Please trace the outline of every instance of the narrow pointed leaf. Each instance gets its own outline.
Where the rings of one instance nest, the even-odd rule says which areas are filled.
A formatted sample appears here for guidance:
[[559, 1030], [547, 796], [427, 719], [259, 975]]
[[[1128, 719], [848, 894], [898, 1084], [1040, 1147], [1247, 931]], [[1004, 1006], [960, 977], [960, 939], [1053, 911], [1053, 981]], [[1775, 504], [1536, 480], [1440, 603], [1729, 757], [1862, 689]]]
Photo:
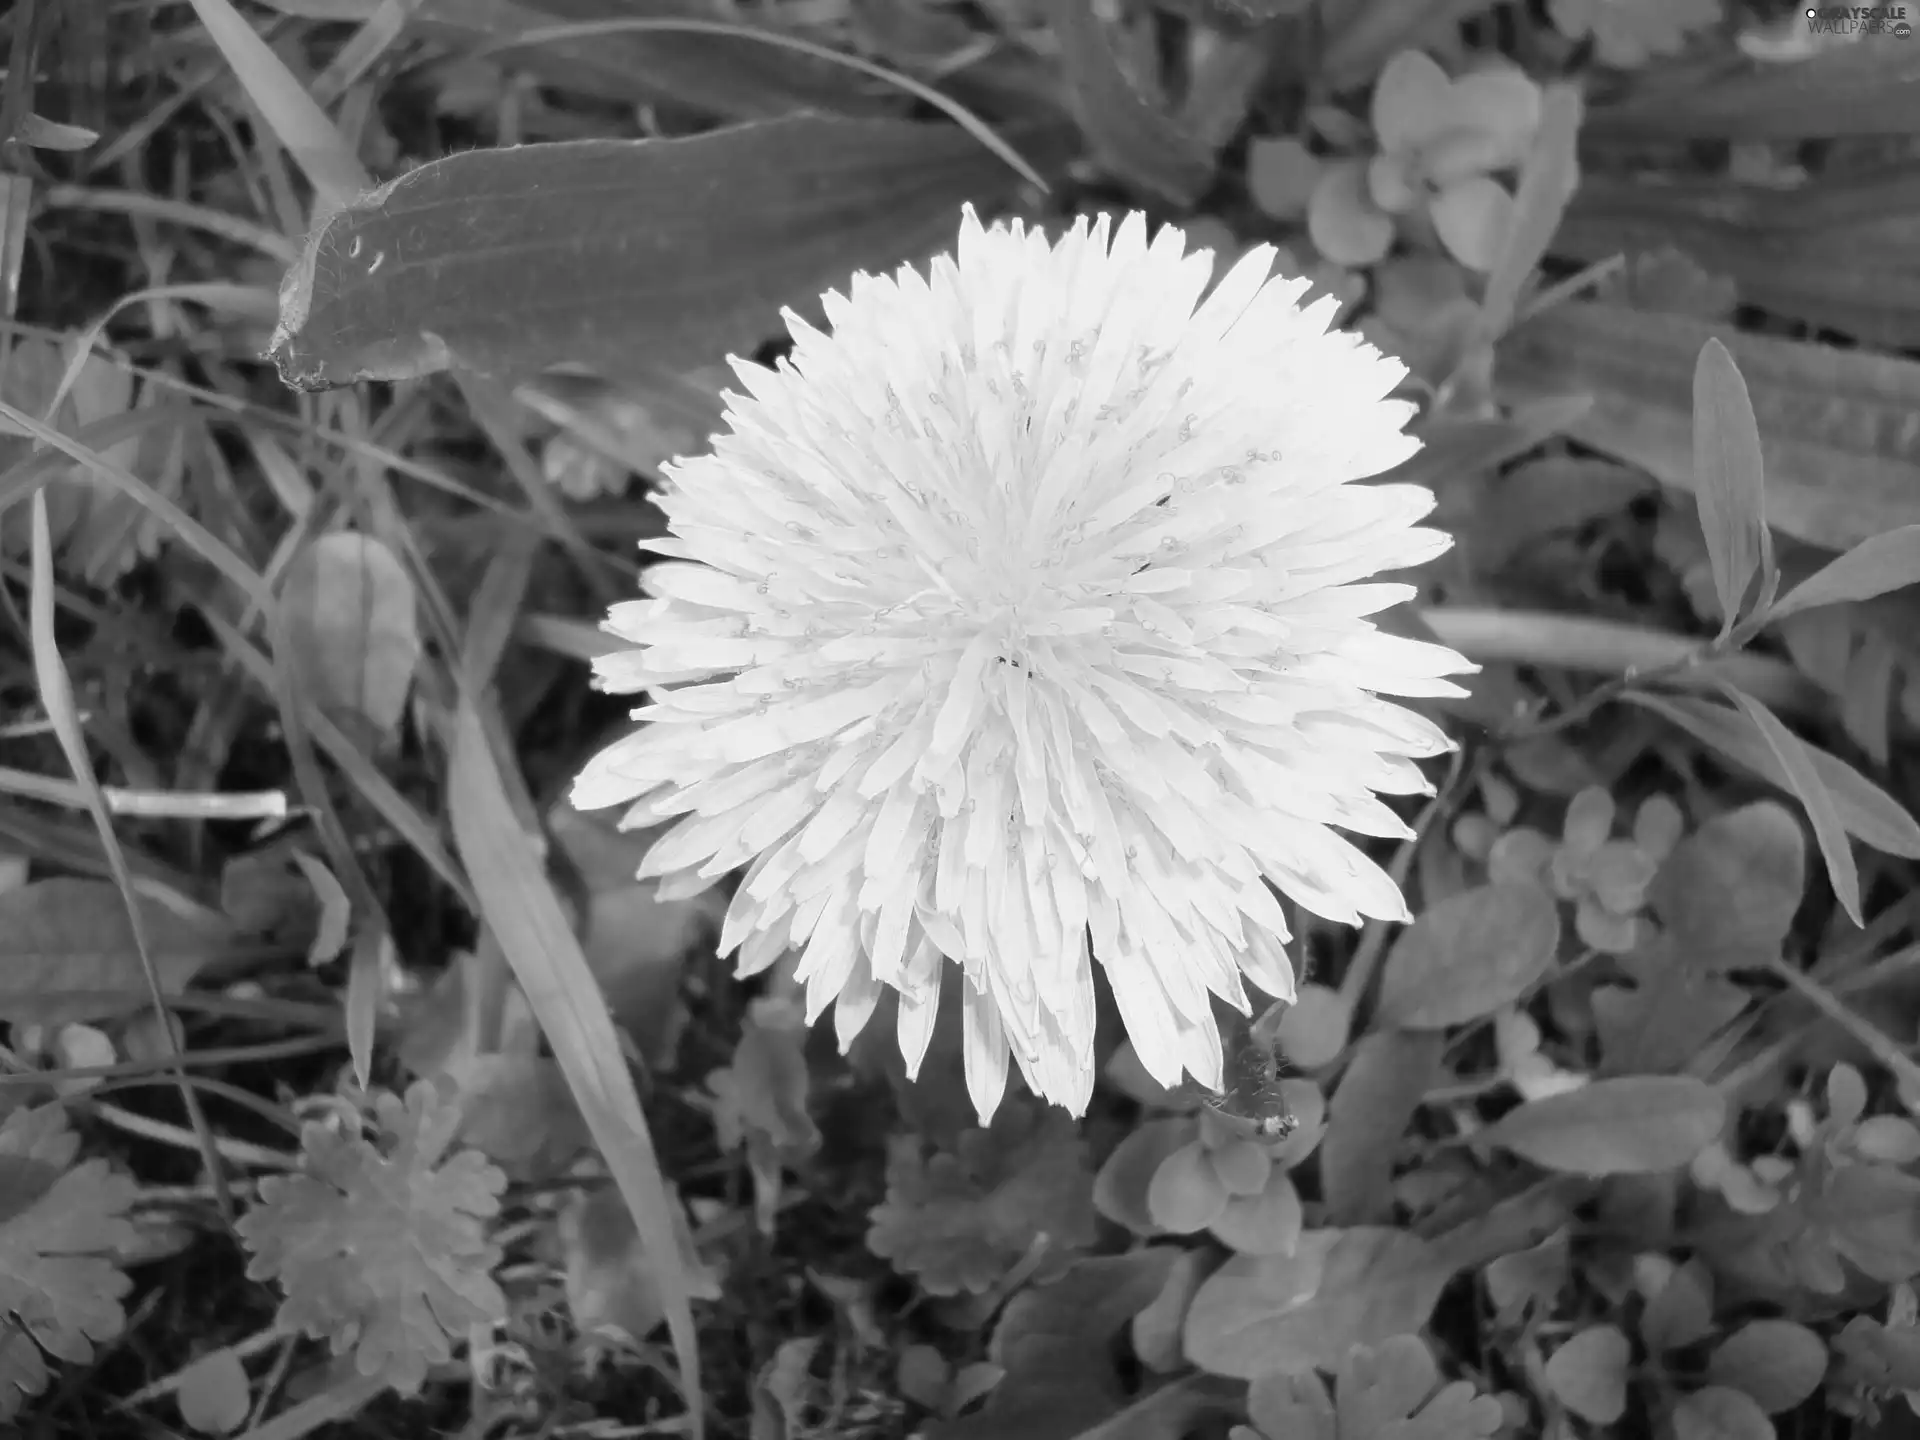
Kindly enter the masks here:
[[1868, 599], [1920, 582], [1920, 525], [1907, 525], [1866, 539], [1806, 579], [1771, 608], [1768, 619], [1774, 621], [1821, 606]]
[[1763, 704], [1731, 686], [1725, 691], [1753, 725], [1775, 757], [1792, 790], [1806, 810], [1836, 895], [1847, 914], [1857, 925], [1863, 923], [1857, 866], [1851, 852], [1851, 842], [1830, 791], [1812, 762], [1806, 746]]
[[463, 700], [457, 715], [449, 788], [451, 821], [458, 850], [471, 875], [484, 921], [492, 929], [543, 1030], [656, 1269], [660, 1299], [679, 1361], [693, 1436], [701, 1436], [703, 1403], [695, 1332], [670, 1197], [633, 1080], [601, 990], [507, 796], [481, 716], [471, 700]]
[[1716, 589], [1726, 620], [1723, 633], [1739, 619], [1744, 598], [1755, 571], [1771, 564], [1764, 514], [1764, 470], [1758, 428], [1745, 382], [1727, 348], [1717, 338], [1706, 341], [1697, 360], [1693, 383], [1695, 491]]
[[[1920, 824], [1884, 791], [1836, 756], [1801, 742], [1804, 754], [1832, 797], [1843, 827], [1851, 834], [1884, 853], [1920, 860]], [[1662, 716], [1733, 761], [1783, 789], [1794, 789], [1786, 772], [1751, 720], [1740, 711], [1689, 697], [1629, 693], [1625, 699]]]

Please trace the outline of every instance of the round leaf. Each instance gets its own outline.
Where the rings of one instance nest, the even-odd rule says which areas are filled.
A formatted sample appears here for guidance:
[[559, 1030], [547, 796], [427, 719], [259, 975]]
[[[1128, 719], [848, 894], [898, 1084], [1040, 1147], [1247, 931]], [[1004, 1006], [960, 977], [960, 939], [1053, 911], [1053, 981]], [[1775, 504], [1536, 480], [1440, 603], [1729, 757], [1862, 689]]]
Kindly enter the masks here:
[[1663, 1352], [1691, 1344], [1707, 1335], [1712, 1323], [1713, 1289], [1711, 1272], [1697, 1260], [1675, 1269], [1666, 1282], [1650, 1299], [1642, 1316], [1639, 1329], [1642, 1340], [1652, 1351]]
[[1288, 1173], [1275, 1169], [1260, 1194], [1233, 1198], [1210, 1227], [1214, 1236], [1234, 1251], [1247, 1255], [1283, 1255], [1294, 1251], [1302, 1231], [1303, 1215], [1301, 1201]]
[[1324, 258], [1346, 266], [1366, 266], [1382, 258], [1392, 246], [1395, 232], [1392, 220], [1374, 205], [1368, 193], [1365, 166], [1357, 161], [1330, 165], [1321, 175], [1308, 204], [1308, 233], [1316, 249]]
[[1372, 97], [1371, 122], [1381, 148], [1387, 151], [1405, 150], [1436, 134], [1447, 122], [1453, 83], [1438, 63], [1421, 51], [1407, 50], [1394, 55], [1381, 70]]
[[1093, 1203], [1100, 1214], [1138, 1234], [1149, 1235], [1162, 1231], [1149, 1209], [1148, 1190], [1163, 1162], [1193, 1139], [1194, 1124], [1186, 1118], [1171, 1118], [1148, 1122], [1132, 1130], [1107, 1158], [1094, 1182]]
[[1624, 1414], [1630, 1346], [1624, 1333], [1610, 1325], [1596, 1325], [1578, 1333], [1547, 1360], [1546, 1379], [1556, 1398], [1577, 1416], [1596, 1424], [1612, 1424]]
[[1677, 845], [1650, 887], [1649, 900], [1688, 958], [1719, 968], [1743, 964], [1764, 965], [1776, 957], [1803, 897], [1807, 848], [1801, 824], [1784, 805], [1764, 799], [1715, 817]]
[[1202, 1145], [1195, 1141], [1168, 1155], [1155, 1172], [1147, 1193], [1147, 1212], [1160, 1227], [1175, 1234], [1188, 1234], [1205, 1228], [1219, 1218], [1230, 1198]]
[[1683, 1397], [1673, 1411], [1674, 1440], [1775, 1440], [1776, 1432], [1771, 1420], [1756, 1402], [1743, 1392], [1720, 1386], [1711, 1386]]
[[1288, 1060], [1302, 1070], [1314, 1070], [1330, 1063], [1346, 1046], [1352, 1023], [1351, 1008], [1338, 991], [1323, 985], [1308, 983], [1299, 986], [1294, 1004], [1287, 1010], [1278, 1027], [1278, 1047]]
[[1492, 270], [1511, 227], [1514, 207], [1513, 196], [1503, 185], [1481, 174], [1450, 184], [1435, 195], [1429, 209], [1436, 233], [1450, 254], [1466, 267], [1483, 273]]
[[1266, 1149], [1251, 1140], [1236, 1140], [1210, 1149], [1209, 1158], [1222, 1184], [1230, 1195], [1237, 1197], [1256, 1195], [1264, 1189], [1272, 1171], [1272, 1160]]
[[1696, 1078], [1677, 1076], [1629, 1076], [1600, 1080], [1577, 1090], [1523, 1104], [1480, 1133], [1478, 1139], [1510, 1150], [1547, 1169], [1590, 1176], [1657, 1173], [1686, 1164], [1722, 1132], [1726, 1107], [1722, 1095]]
[[1248, 191], [1256, 206], [1265, 214], [1276, 219], [1294, 219], [1304, 214], [1322, 169], [1322, 161], [1309, 152], [1299, 140], [1292, 137], [1259, 137], [1249, 143], [1246, 159]]
[[1188, 1314], [1186, 1346], [1189, 1359], [1210, 1373], [1248, 1379], [1275, 1369], [1332, 1368], [1341, 1362], [1354, 1345], [1374, 1345], [1396, 1335], [1418, 1332], [1427, 1322], [1452, 1269], [1444, 1256], [1420, 1237], [1388, 1227], [1356, 1227], [1346, 1230], [1307, 1230], [1290, 1256], [1238, 1257], [1224, 1265], [1199, 1291]]
[[1539, 85], [1522, 71], [1506, 64], [1457, 78], [1449, 90], [1448, 103], [1452, 125], [1484, 134], [1497, 141], [1498, 149], [1493, 168], [1517, 166], [1526, 157], [1542, 116], [1542, 95]]
[[1386, 962], [1379, 1004], [1379, 1022], [1405, 1029], [1439, 1029], [1478, 1019], [1516, 1000], [1538, 981], [1552, 961], [1560, 940], [1559, 914], [1553, 898], [1537, 886], [1521, 883], [1487, 885], [1463, 892], [1429, 907], [1397, 940]]
[[1709, 1363], [1708, 1378], [1716, 1385], [1743, 1392], [1769, 1414], [1778, 1414], [1797, 1407], [1814, 1393], [1827, 1373], [1827, 1349], [1819, 1337], [1805, 1326], [1786, 1320], [1768, 1319], [1753, 1321], [1732, 1334], [1716, 1348]]
[[179, 1373], [177, 1399], [183, 1423], [204, 1434], [225, 1435], [238, 1429], [246, 1422], [250, 1407], [249, 1381], [241, 1361], [231, 1348], [213, 1352], [192, 1363]]

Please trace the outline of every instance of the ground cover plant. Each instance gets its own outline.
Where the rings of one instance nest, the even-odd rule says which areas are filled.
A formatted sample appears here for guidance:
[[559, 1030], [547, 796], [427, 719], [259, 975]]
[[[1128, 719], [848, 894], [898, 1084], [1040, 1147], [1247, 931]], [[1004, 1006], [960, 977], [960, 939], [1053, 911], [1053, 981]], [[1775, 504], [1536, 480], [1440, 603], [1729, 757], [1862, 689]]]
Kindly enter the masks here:
[[1029, 1440], [1897, 1437], [1920, 1430], [1920, 826], [1914, 818], [1920, 701], [1920, 42], [1904, 9], [1635, 0], [646, 0], [26, 0], [0, 25], [0, 1320], [0, 1433], [34, 1436], [896, 1437]]

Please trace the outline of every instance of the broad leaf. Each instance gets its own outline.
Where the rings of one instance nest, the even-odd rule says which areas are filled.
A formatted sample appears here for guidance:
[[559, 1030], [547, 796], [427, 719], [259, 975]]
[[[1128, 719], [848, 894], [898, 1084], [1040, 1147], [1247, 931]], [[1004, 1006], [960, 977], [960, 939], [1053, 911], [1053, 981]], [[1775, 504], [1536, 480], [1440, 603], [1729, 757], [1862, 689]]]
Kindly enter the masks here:
[[1379, 1023], [1410, 1029], [1440, 1029], [1482, 1017], [1520, 997], [1539, 980], [1553, 960], [1561, 935], [1556, 902], [1543, 888], [1528, 884], [1493, 884], [1469, 890], [1428, 907], [1396, 941], [1384, 968], [1378, 1011]]
[[1594, 1424], [1609, 1425], [1621, 1418], [1625, 1410], [1628, 1369], [1632, 1351], [1625, 1335], [1614, 1325], [1594, 1325], [1577, 1333], [1548, 1358], [1544, 1375], [1556, 1399], [1577, 1415]]
[[1737, 1390], [1752, 1398], [1768, 1414], [1780, 1414], [1796, 1408], [1814, 1394], [1825, 1376], [1828, 1360], [1826, 1345], [1817, 1334], [1801, 1324], [1781, 1319], [1762, 1319], [1749, 1322], [1717, 1345], [1709, 1361], [1707, 1375], [1712, 1383]]
[[1590, 1176], [1653, 1173], [1670, 1170], [1688, 1162], [1721, 1133], [1725, 1120], [1725, 1101], [1719, 1093], [1701, 1081], [1686, 1077], [1627, 1076], [1596, 1081], [1580, 1089], [1523, 1104], [1477, 1134], [1476, 1140], [1512, 1151], [1547, 1169]]
[[1675, 1440], [1775, 1440], [1777, 1432], [1761, 1406], [1744, 1392], [1721, 1386], [1710, 1386], [1682, 1397], [1673, 1410], [1672, 1427]]
[[1292, 1256], [1232, 1259], [1202, 1286], [1188, 1314], [1186, 1344], [1189, 1359], [1211, 1373], [1247, 1379], [1273, 1369], [1334, 1368], [1354, 1345], [1379, 1343], [1395, 1335], [1414, 1332], [1425, 1324], [1452, 1269], [1431, 1245], [1406, 1231], [1379, 1227], [1308, 1231]]
[[321, 537], [299, 554], [290, 567], [280, 596], [293, 646], [291, 661], [304, 686], [304, 694], [337, 721], [356, 720], [380, 740], [389, 740], [398, 725], [422, 650], [413, 582], [402, 564], [380, 539], [339, 530]]
[[1109, 1353], [1113, 1335], [1161, 1293], [1178, 1252], [1166, 1246], [1081, 1261], [1056, 1282], [1024, 1289], [1009, 1302], [994, 1332], [988, 1355], [1007, 1372], [984, 1406], [968, 1416], [933, 1428], [934, 1440], [997, 1440], [1013, 1436], [1076, 1436], [1120, 1409], [1126, 1395]]
[[[151, 1003], [123, 901], [111, 882], [73, 878], [39, 880], [0, 895], [0, 1020], [49, 1026], [108, 1019], [133, 1013]], [[219, 917], [190, 918], [143, 896], [142, 922], [150, 954], [165, 993], [178, 993], [208, 961], [219, 957], [232, 932]]]
[[875, 271], [922, 259], [954, 234], [964, 200], [989, 203], [1008, 188], [1013, 173], [959, 129], [905, 122], [829, 119], [800, 115], [676, 139], [574, 141], [452, 154], [401, 176], [321, 225], [284, 285], [273, 356], [286, 383], [307, 389], [423, 375], [455, 364], [509, 381], [567, 362], [616, 378], [646, 365], [689, 368], [752, 349], [775, 331], [783, 304], [818, 317], [820, 295], [859, 270]]
[[1694, 433], [1693, 438], [1694, 490], [1724, 621], [1722, 633], [1727, 634], [1740, 617], [1754, 573], [1772, 571], [1772, 558], [1765, 520], [1764, 471], [1758, 427], [1744, 380], [1726, 347], [1716, 339], [1709, 339], [1699, 353], [1693, 380]]
[[1792, 813], [1775, 801], [1761, 800], [1715, 816], [1676, 846], [1649, 888], [1648, 899], [1676, 946], [1678, 960], [1718, 968], [1768, 965], [1778, 954], [1803, 898], [1806, 880], [1804, 831]]

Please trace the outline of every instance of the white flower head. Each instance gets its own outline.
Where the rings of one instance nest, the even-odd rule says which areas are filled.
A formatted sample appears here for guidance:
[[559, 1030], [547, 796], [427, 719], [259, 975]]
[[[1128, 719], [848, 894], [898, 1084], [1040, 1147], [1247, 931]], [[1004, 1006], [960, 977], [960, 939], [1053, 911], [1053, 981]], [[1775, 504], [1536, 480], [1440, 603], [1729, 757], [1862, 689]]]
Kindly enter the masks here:
[[967, 210], [955, 253], [824, 297], [831, 335], [788, 313], [793, 354], [774, 369], [732, 362], [750, 398], [733, 395], [712, 454], [668, 467], [670, 538], [646, 543], [670, 558], [645, 573], [653, 598], [614, 606], [605, 628], [636, 645], [596, 663], [602, 689], [652, 692], [639, 729], [592, 760], [572, 790], [582, 809], [630, 803], [629, 826], [684, 817], [650, 847], [640, 874], [686, 896], [747, 865], [720, 943], [752, 975], [796, 947], [810, 1023], [832, 1003], [843, 1049], [891, 988], [907, 1070], [917, 1072], [936, 1018], [943, 957], [961, 966], [967, 1086], [984, 1124], [1003, 1096], [1010, 1054], [1034, 1091], [1080, 1115], [1093, 1088], [1094, 962], [1102, 965], [1141, 1062], [1162, 1085], [1221, 1086], [1222, 1048], [1209, 997], [1250, 1010], [1243, 980], [1276, 999], [1294, 994], [1278, 891], [1332, 921], [1407, 918], [1396, 883], [1334, 829], [1405, 839], [1411, 832], [1376, 794], [1431, 792], [1414, 761], [1451, 748], [1437, 726], [1376, 696], [1459, 695], [1443, 676], [1473, 668], [1449, 650], [1384, 634], [1363, 618], [1412, 596], [1412, 586], [1358, 581], [1433, 559], [1451, 542], [1417, 523], [1434, 503], [1421, 487], [1352, 484], [1414, 453], [1409, 405], [1387, 399], [1405, 368], [1329, 324], [1334, 300], [1298, 307], [1307, 281], [1270, 277], [1271, 247], [1249, 252], [1199, 305], [1213, 262], [1167, 225], [1149, 243], [1144, 216], [1077, 224], [1057, 245], [1016, 223], [986, 228]]

